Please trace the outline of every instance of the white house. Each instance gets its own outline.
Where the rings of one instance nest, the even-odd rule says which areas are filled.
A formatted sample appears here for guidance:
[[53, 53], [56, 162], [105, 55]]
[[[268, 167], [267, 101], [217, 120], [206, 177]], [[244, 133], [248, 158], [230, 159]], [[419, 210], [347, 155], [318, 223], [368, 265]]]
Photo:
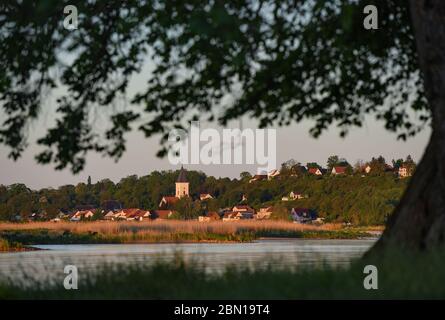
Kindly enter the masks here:
[[91, 210], [82, 210], [76, 212], [71, 216], [70, 221], [80, 221], [80, 220], [92, 218], [94, 216], [94, 212]]

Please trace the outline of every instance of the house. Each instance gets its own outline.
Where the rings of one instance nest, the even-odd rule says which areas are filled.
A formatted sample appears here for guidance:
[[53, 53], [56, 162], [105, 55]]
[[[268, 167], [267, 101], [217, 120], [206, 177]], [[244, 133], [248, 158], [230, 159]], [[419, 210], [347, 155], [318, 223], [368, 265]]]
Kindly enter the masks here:
[[289, 195], [289, 199], [292, 200], [297, 200], [305, 198], [307, 198], [307, 195], [305, 195], [299, 192], [295, 191], [291, 191]]
[[211, 211], [212, 212], [208, 212], [205, 216], [199, 216], [198, 219], [199, 222], [207, 222], [214, 221], [222, 219], [221, 218], [217, 212]]
[[319, 176], [323, 175], [323, 173], [321, 169], [320, 168], [312, 167], [308, 169], [308, 173], [311, 174]]
[[364, 170], [366, 174], [369, 174], [370, 173], [372, 168], [371, 167], [370, 165], [367, 165]]
[[89, 219], [93, 217], [94, 215], [94, 211], [92, 210], [81, 210], [76, 212], [70, 216], [70, 221], [80, 221], [85, 219]]
[[270, 207], [266, 207], [260, 208], [255, 217], [259, 220], [269, 219], [271, 215], [273, 212], [273, 207], [269, 206]]
[[137, 209], [131, 213], [127, 216], [127, 220], [130, 221], [141, 221], [150, 219], [151, 215], [150, 211], [143, 210], [139, 209]]
[[280, 175], [280, 171], [276, 169], [269, 171], [267, 175], [268, 176], [268, 180], [270, 180], [274, 178], [279, 176]]
[[225, 212], [222, 218], [222, 221], [226, 222], [227, 221], [235, 221], [239, 220], [239, 217], [236, 215], [239, 213], [231, 211], [226, 211], [228, 212]]
[[285, 196], [280, 200], [285, 201], [290, 201], [303, 199], [308, 197], [308, 196], [296, 191], [291, 191], [289, 195], [290, 196]]
[[108, 211], [103, 217], [103, 220], [113, 221], [118, 219], [119, 215], [119, 211], [110, 211], [112, 210]]
[[400, 178], [404, 178], [408, 177], [412, 175], [412, 170], [406, 166], [403, 165], [399, 167], [398, 174]]
[[151, 216], [150, 216], [152, 219], [161, 220], [167, 219], [172, 217], [171, 216], [176, 212], [172, 210], [154, 210], [156, 211], [152, 211]]
[[256, 174], [258, 175], [254, 175], [249, 181], [249, 183], [256, 182], [254, 181], [259, 181], [268, 180], [268, 175], [266, 174]]
[[249, 206], [247, 205], [237, 205], [232, 208], [232, 212], [236, 213], [236, 217], [237, 217], [240, 219], [253, 219], [255, 214], [255, 210]]
[[136, 221], [142, 221], [145, 219], [149, 219], [151, 215], [150, 211], [148, 211], [136, 208], [127, 208], [129, 209], [124, 209], [117, 211], [109, 211], [104, 217], [105, 220], [124, 220], [131, 221], [135, 220]]
[[212, 195], [207, 193], [203, 193], [198, 197], [200, 197], [200, 201], [211, 200], [209, 199], [214, 199]]
[[303, 208], [292, 208], [291, 211], [291, 215], [294, 222], [303, 223], [307, 223], [311, 222], [316, 219], [317, 219], [317, 215], [315, 211], [311, 209]]
[[59, 212], [56, 217], [57, 218], [61, 220], [69, 219], [70, 216], [68, 212], [63, 210], [59, 210]]
[[331, 174], [334, 175], [341, 175], [346, 174], [347, 167], [345, 166], [334, 166], [332, 169]]
[[159, 204], [159, 208], [162, 209], [172, 209], [176, 203], [179, 199], [178, 197], [174, 196], [163, 196]]

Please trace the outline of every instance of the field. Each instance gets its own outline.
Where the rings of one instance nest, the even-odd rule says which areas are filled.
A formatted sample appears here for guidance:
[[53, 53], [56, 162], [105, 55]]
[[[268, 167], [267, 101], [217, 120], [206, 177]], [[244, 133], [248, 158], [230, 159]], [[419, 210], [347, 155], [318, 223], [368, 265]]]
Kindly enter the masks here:
[[110, 222], [104, 221], [75, 223], [71, 222], [64, 222], [0, 223], [0, 238], [25, 245], [38, 244], [97, 243], [142, 243], [165, 242], [241, 242], [250, 241], [263, 237], [315, 238], [332, 239], [350, 239], [370, 236], [370, 231], [378, 231], [382, 228], [344, 228], [341, 224], [305, 225], [282, 221], [262, 221], [208, 222], [169, 220], [161, 221], [133, 222]]

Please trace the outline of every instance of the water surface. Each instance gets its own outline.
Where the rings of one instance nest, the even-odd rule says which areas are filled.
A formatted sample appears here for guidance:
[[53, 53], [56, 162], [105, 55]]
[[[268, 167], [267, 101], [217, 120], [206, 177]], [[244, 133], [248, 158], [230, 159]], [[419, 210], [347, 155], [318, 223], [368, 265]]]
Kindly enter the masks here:
[[325, 266], [344, 267], [349, 265], [354, 259], [358, 258], [374, 243], [375, 239], [363, 240], [316, 240], [298, 239], [272, 240], [260, 240], [250, 243], [194, 243], [172, 244], [93, 244], [71, 245], [36, 245], [35, 247], [45, 250], [36, 251], [5, 253], [0, 254], [0, 280], [18, 282], [28, 284], [38, 281], [44, 283], [63, 281], [64, 275], [63, 270], [65, 265], [75, 265], [78, 269], [80, 278], [83, 274], [97, 272], [105, 264], [149, 264], [161, 259], [172, 259], [177, 252], [181, 252], [185, 260], [197, 262], [208, 272], [220, 272], [230, 265], [253, 268], [259, 268], [269, 266], [276, 268], [291, 266], [298, 268], [321, 268]]

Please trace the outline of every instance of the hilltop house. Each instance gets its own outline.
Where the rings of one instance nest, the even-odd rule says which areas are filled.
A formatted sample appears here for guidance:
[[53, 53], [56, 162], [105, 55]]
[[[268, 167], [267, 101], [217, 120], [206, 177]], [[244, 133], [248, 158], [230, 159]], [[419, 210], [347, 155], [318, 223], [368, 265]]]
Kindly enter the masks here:
[[400, 178], [404, 178], [408, 177], [412, 175], [412, 170], [406, 166], [404, 165], [403, 165], [399, 167], [398, 174]]
[[311, 209], [303, 208], [292, 208], [291, 211], [291, 215], [294, 222], [303, 223], [307, 223], [317, 219], [317, 215], [315, 211]]
[[268, 180], [268, 175], [266, 174], [256, 174], [258, 175], [254, 175], [249, 181], [249, 183], [256, 182], [254, 181], [259, 181]]
[[214, 198], [211, 194], [205, 193], [201, 193], [199, 197], [200, 197], [200, 201], [211, 200], [209, 199], [214, 199]]
[[280, 171], [276, 169], [269, 171], [267, 175], [268, 175], [268, 179], [270, 180], [274, 178], [279, 176], [280, 175]]
[[345, 166], [334, 166], [331, 171], [331, 174], [334, 175], [341, 175], [346, 174], [347, 167]]
[[321, 169], [320, 168], [312, 167], [308, 169], [308, 173], [311, 174], [319, 176], [323, 175], [323, 173]]

